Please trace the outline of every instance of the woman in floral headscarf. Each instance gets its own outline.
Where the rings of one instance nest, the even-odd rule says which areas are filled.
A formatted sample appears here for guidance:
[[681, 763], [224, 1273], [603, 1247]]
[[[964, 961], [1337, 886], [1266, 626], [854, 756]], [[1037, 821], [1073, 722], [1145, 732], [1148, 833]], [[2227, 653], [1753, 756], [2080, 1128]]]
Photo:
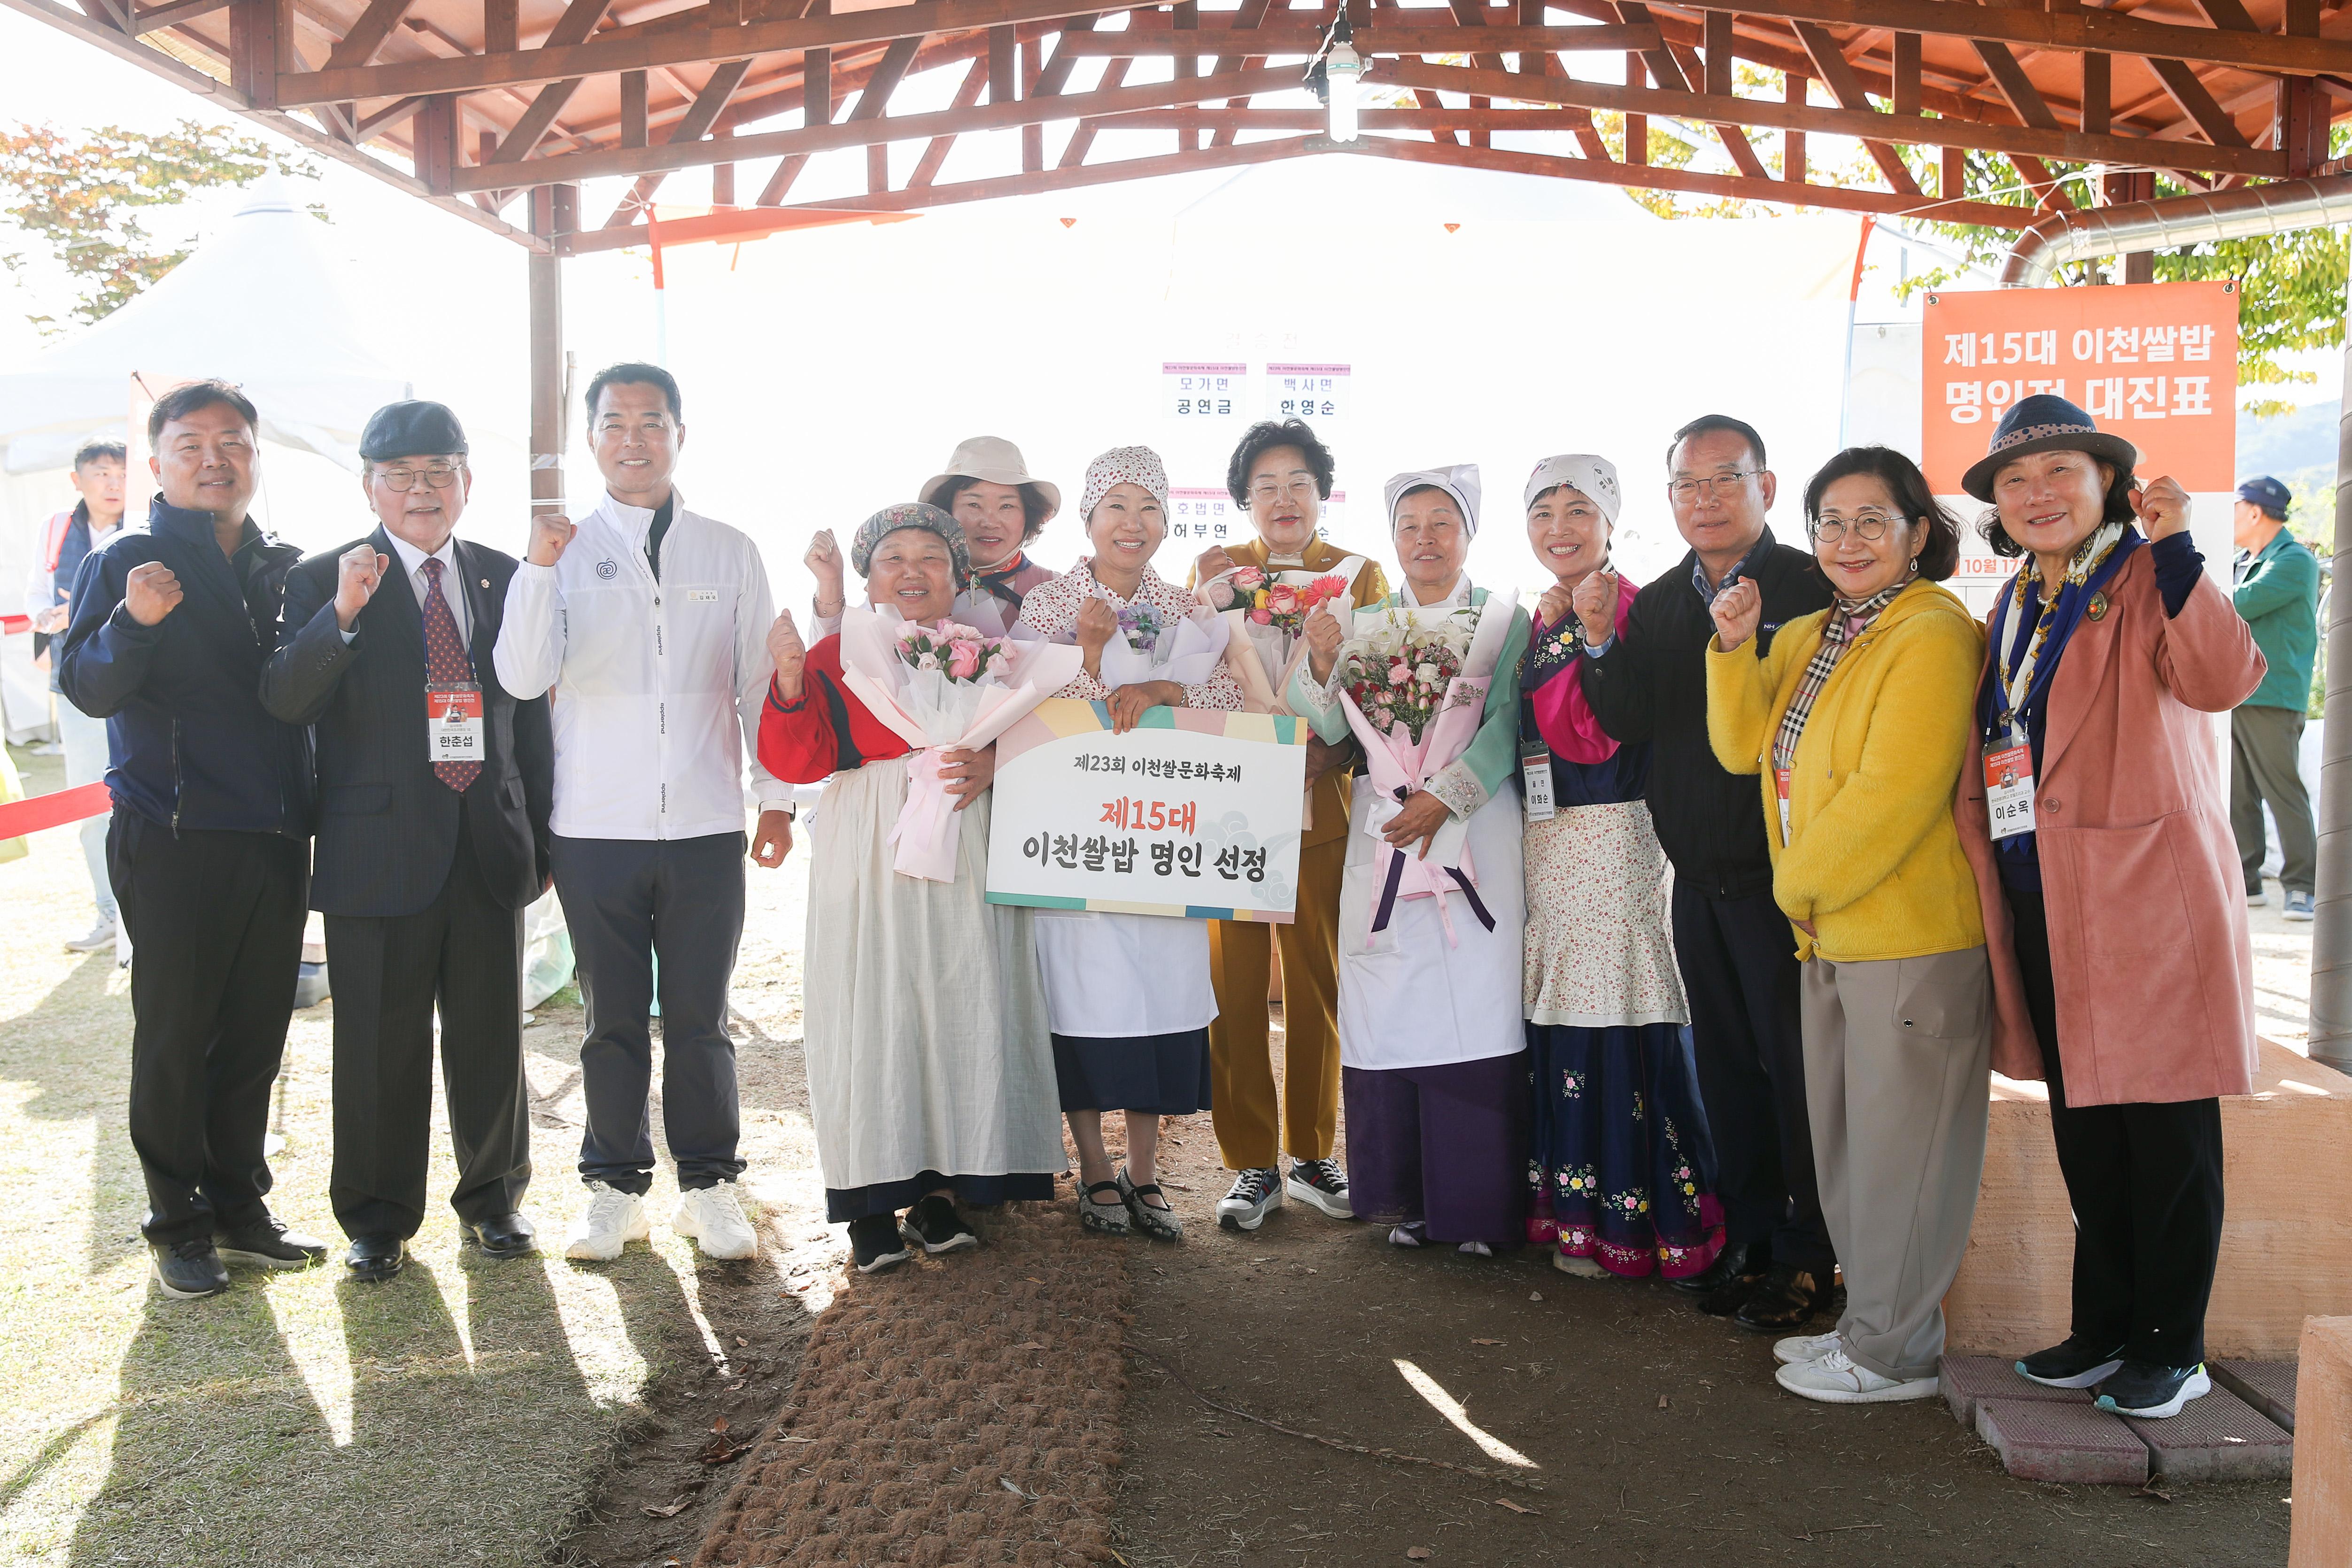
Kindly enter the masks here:
[[[1600, 456], [1575, 453], [1546, 458], [1530, 476], [1524, 492], [1528, 543], [1555, 582], [1541, 597], [1520, 671], [1520, 739], [1528, 791], [1524, 855], [1528, 909], [1523, 998], [1533, 1102], [1529, 1240], [1555, 1245], [1553, 1267], [1576, 1275], [1691, 1279], [1704, 1272], [1722, 1245], [1721, 1214], [1713, 1194], [1714, 1152], [1697, 1087], [1685, 998], [1666, 925], [1664, 858], [1645, 800], [1652, 753], [1649, 743], [1618, 744], [1601, 728], [1575, 675], [1586, 632], [1570, 602], [1577, 583], [1605, 567], [1622, 496], [1614, 465]], [[1617, 630], [1622, 633], [1631, 595], [1618, 598]]]
[[[1196, 1113], [1209, 1106], [1208, 1025], [1216, 1015], [1206, 921], [1093, 911], [1039, 911], [1034, 922], [1062, 1106], [1080, 1160], [1080, 1221], [1089, 1228], [1179, 1240], [1182, 1230], [1155, 1177], [1160, 1117]], [[1243, 689], [1223, 657], [1229, 629], [1149, 564], [1167, 533], [1169, 484], [1161, 459], [1148, 447], [1124, 447], [1104, 453], [1088, 466], [1079, 511], [1092, 549], [1068, 573], [1029, 590], [1019, 622], [1050, 640], [1074, 643], [1086, 653], [1086, 668], [1055, 695], [1107, 704], [1115, 732], [1125, 732], [1155, 706], [1240, 709]], [[1125, 1112], [1126, 1163], [1114, 1176], [1102, 1137], [1103, 1114]]]
[[[962, 816], [951, 883], [898, 873], [890, 841], [909, 787], [908, 742], [866, 706], [845, 675], [840, 633], [805, 648], [787, 612], [770, 634], [775, 673], [758, 738], [761, 761], [780, 779], [827, 783], [811, 830], [804, 1008], [809, 1096], [830, 1222], [848, 1222], [854, 1265], [868, 1273], [907, 1261], [908, 1242], [936, 1254], [979, 1245], [957, 1207], [1048, 1198], [1065, 1157], [1053, 1107], [1053, 1063], [1028, 910], [984, 900], [994, 747], [945, 752], [941, 775]], [[919, 503], [886, 507], [859, 528], [849, 552], [874, 604], [925, 624], [944, 621], [971, 577], [961, 527], [940, 508]]]

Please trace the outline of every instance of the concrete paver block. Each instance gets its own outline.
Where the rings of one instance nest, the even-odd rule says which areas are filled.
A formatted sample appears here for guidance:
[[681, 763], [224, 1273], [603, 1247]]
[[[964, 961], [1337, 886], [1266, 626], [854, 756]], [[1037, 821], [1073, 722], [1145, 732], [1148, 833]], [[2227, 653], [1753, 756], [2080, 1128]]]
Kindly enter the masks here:
[[2292, 1473], [2294, 1440], [2287, 1433], [2227, 1389], [2217, 1385], [2208, 1394], [2189, 1402], [2176, 1417], [2158, 1420], [2123, 1417], [2125, 1425], [2148, 1445], [2152, 1472], [2174, 1483], [2284, 1479]]
[[2000, 1454], [2008, 1473], [2024, 1480], [2142, 1486], [2149, 1474], [2148, 1446], [2120, 1418], [2086, 1405], [2028, 1399], [1982, 1399], [1977, 1405], [1976, 1426], [1979, 1436]]
[[2294, 1395], [2297, 1369], [2294, 1362], [2231, 1360], [2208, 1363], [2213, 1378], [2282, 1428], [2291, 1433], [2294, 1430]]
[[1957, 1420], [1965, 1427], [1974, 1427], [1978, 1405], [1987, 1399], [2074, 1404], [2088, 1406], [2094, 1403], [2094, 1394], [2085, 1390], [2055, 1389], [2032, 1382], [2015, 1373], [2013, 1360], [1990, 1355], [1965, 1356], [1945, 1355], [1939, 1365], [1939, 1390]]

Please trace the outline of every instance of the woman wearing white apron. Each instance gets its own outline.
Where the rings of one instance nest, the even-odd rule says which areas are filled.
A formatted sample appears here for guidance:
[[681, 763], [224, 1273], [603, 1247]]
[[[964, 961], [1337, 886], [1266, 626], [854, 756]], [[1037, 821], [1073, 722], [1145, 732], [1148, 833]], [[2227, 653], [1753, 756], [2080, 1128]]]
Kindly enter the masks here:
[[[1206, 921], [1097, 911], [1038, 912], [1033, 924], [1048, 1010], [1060, 1103], [1080, 1157], [1080, 1220], [1087, 1228], [1180, 1240], [1182, 1230], [1155, 1178], [1159, 1118], [1198, 1112], [1210, 1104], [1208, 1025], [1216, 1016]], [[1148, 564], [1166, 536], [1169, 484], [1161, 460], [1147, 447], [1106, 452], [1088, 467], [1080, 510], [1092, 551], [1067, 574], [1029, 591], [1020, 622], [1048, 640], [1076, 643], [1086, 653], [1086, 669], [1055, 695], [1107, 704], [1115, 732], [1125, 732], [1154, 706], [1240, 709], [1243, 690], [1223, 658], [1228, 629]], [[1114, 1175], [1101, 1133], [1105, 1111], [1126, 1113], [1127, 1164]]]
[[1523, 914], [1520, 810], [1511, 779], [1517, 766], [1517, 670], [1529, 626], [1513, 594], [1475, 589], [1462, 569], [1477, 523], [1478, 470], [1470, 465], [1392, 476], [1385, 492], [1403, 583], [1401, 592], [1341, 622], [1324, 609], [1307, 623], [1310, 659], [1290, 682], [1289, 702], [1328, 741], [1355, 732], [1368, 756], [1355, 783], [1340, 904], [1339, 1017], [1349, 1162], [1359, 1214], [1399, 1217], [1390, 1239], [1402, 1247], [1447, 1241], [1480, 1256], [1517, 1245], [1522, 1235], [1528, 1100], [1519, 999]]

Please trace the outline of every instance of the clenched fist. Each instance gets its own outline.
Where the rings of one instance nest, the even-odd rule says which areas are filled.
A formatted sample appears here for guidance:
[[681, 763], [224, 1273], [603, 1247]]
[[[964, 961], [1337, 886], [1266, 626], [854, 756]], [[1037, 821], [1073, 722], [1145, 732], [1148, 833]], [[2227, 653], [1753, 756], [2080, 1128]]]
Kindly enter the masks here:
[[845, 605], [845, 566], [843, 555], [831, 530], [825, 529], [814, 533], [803, 562], [817, 581], [816, 604], [821, 613], [839, 614]]
[[1538, 605], [1537, 620], [1544, 628], [1555, 630], [1560, 628], [1573, 612], [1573, 591], [1566, 586], [1556, 583], [1542, 594]]
[[1222, 546], [1213, 546], [1196, 559], [1194, 581], [1204, 585], [1216, 577], [1234, 570], [1236, 564]]
[[532, 565], [551, 567], [556, 564], [577, 531], [576, 526], [561, 514], [536, 514], [533, 517], [527, 559]]
[[2130, 493], [2131, 503], [2146, 535], [2152, 540], [2187, 530], [2189, 523], [2189, 501], [2180, 486], [2169, 476], [2161, 476]]
[[1571, 597], [1572, 608], [1583, 626], [1586, 644], [1596, 647], [1614, 638], [1621, 582], [1616, 573], [1604, 568], [1593, 570], [1579, 582]]
[[779, 612], [767, 635], [767, 650], [774, 665], [779, 694], [787, 702], [797, 701], [802, 695], [806, 649], [789, 611]]
[[181, 601], [184, 593], [174, 573], [161, 561], [148, 561], [131, 569], [126, 579], [125, 606], [135, 622], [143, 626], [157, 626]]
[[1316, 608], [1305, 622], [1304, 634], [1308, 645], [1311, 672], [1317, 682], [1328, 682], [1336, 657], [1346, 637], [1346, 629], [1328, 602]]
[[1107, 601], [1099, 599], [1089, 599], [1081, 605], [1076, 622], [1076, 638], [1077, 645], [1086, 653], [1088, 668], [1098, 674], [1098, 656], [1100, 651], [1119, 630], [1117, 614]]
[[1710, 613], [1717, 629], [1717, 637], [1720, 647], [1727, 652], [1736, 649], [1757, 632], [1760, 620], [1761, 609], [1760, 591], [1753, 580], [1742, 578], [1718, 593], [1710, 605]]
[[347, 632], [352, 630], [358, 613], [367, 605], [390, 566], [389, 559], [374, 549], [372, 545], [362, 542], [344, 553], [339, 559], [338, 584], [333, 604], [339, 629]]

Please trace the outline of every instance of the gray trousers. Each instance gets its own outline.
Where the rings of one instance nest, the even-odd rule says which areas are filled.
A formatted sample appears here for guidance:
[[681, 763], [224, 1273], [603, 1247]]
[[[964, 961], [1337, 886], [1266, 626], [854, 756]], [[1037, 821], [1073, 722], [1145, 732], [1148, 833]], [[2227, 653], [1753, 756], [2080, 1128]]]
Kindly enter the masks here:
[[2282, 706], [2242, 706], [2231, 713], [2231, 821], [2250, 894], [2263, 890], [2262, 869], [2266, 853], [2263, 805], [2267, 802], [2277, 825], [2283, 856], [2281, 882], [2284, 891], [2311, 893], [2315, 887], [2315, 835], [2309, 798], [2298, 767], [2299, 742], [2306, 723], [2305, 713]]
[[734, 1047], [726, 1027], [729, 986], [743, 925], [745, 837], [740, 831], [675, 841], [551, 839], [552, 874], [572, 940], [586, 1021], [581, 1054], [586, 1117], [580, 1164], [582, 1177], [642, 1196], [649, 1189], [655, 1161], [650, 1125], [651, 1027], [656, 957], [665, 1055], [663, 1097], [666, 1136], [682, 1189], [704, 1188], [740, 1176], [745, 1165], [737, 1155], [740, 1123]]
[[1915, 958], [1845, 963], [1812, 958], [1801, 965], [1801, 1019], [1809, 1113], [1822, 1208], [1847, 1287], [1847, 1306], [1838, 1326], [1850, 1359], [1885, 1377], [1905, 1380], [1936, 1376], [1946, 1337], [1941, 1303], [1966, 1251], [1981, 1176], [1987, 1132], [1992, 1010], [1987, 950], [1980, 946]]

